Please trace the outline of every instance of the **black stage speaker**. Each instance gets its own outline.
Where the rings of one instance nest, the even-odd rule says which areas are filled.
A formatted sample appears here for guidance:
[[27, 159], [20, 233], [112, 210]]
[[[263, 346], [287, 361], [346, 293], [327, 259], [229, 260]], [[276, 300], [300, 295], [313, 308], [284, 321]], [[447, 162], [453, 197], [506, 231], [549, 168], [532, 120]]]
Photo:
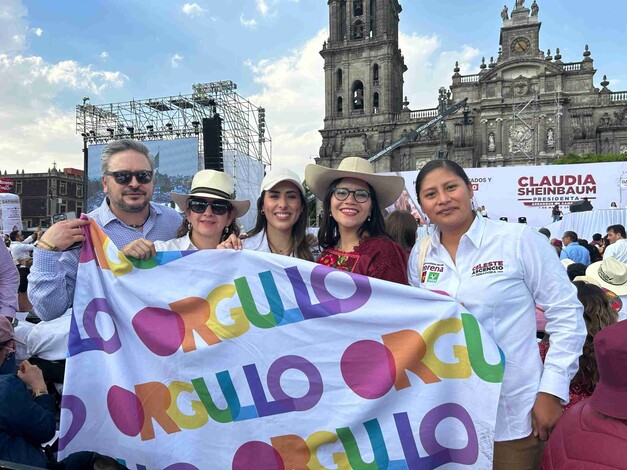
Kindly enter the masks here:
[[508, 222], [508, 218], [504, 216], [502, 217], [500, 217], [499, 220], [501, 221]]
[[211, 169], [220, 171], [224, 171], [223, 159], [222, 136], [222, 118], [216, 113], [212, 118], [203, 118], [202, 124], [203, 128], [204, 164], [204, 169]]
[[571, 213], [576, 212], [580, 212], [591, 211], [593, 208], [591, 204], [588, 200], [580, 200], [582, 201], [577, 201], [572, 203], [570, 206], [570, 211]]
[[526, 217], [521, 217], [523, 216], [519, 217], [518, 218], [518, 223], [525, 224], [527, 223], [527, 221]]

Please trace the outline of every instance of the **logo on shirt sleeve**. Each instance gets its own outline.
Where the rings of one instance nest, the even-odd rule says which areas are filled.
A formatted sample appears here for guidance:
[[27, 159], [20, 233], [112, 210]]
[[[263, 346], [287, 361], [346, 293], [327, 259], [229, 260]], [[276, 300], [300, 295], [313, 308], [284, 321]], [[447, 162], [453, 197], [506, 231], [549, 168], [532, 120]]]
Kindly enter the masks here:
[[444, 271], [444, 264], [428, 263], [423, 264], [423, 270], [421, 276], [421, 283], [434, 283], [438, 282], [439, 277]]
[[478, 264], [472, 268], [471, 277], [474, 277], [489, 274], [496, 274], [504, 272], [504, 263], [501, 259], [500, 261], [492, 261]]

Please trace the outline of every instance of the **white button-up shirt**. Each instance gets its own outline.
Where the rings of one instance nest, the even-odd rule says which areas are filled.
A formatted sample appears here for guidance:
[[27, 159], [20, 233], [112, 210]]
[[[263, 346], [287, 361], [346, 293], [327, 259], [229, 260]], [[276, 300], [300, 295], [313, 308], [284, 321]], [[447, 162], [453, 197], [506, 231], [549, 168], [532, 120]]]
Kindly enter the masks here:
[[[495, 436], [495, 441], [506, 441], [527, 437], [531, 432], [531, 413], [538, 392], [545, 392], [559, 397], [564, 403], [568, 401], [570, 381], [578, 369], [578, 361], [587, 334], [583, 316], [583, 308], [577, 297], [577, 290], [571, 283], [553, 248], [543, 236], [525, 225], [497, 222], [477, 216], [467, 233], [460, 239], [455, 263], [440, 241], [440, 232], [436, 229], [429, 244], [422, 272], [418, 273], [420, 242], [416, 243], [409, 258], [408, 275], [410, 285], [446, 292], [462, 303], [493, 337], [505, 354], [506, 362], [498, 409]], [[550, 334], [550, 347], [544, 365], [540, 358], [536, 337], [535, 304], [544, 308], [547, 320], [546, 332]]]
[[606, 247], [603, 256], [605, 258], [614, 258], [623, 263], [627, 263], [627, 239], [618, 239], [617, 241], [610, 245]]

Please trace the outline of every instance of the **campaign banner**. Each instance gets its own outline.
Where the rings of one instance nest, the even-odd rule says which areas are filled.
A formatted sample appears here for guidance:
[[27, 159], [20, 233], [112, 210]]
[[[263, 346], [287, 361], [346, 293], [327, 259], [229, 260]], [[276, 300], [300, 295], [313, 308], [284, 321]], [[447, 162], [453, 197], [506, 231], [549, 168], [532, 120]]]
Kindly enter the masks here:
[[59, 446], [62, 458], [76, 451], [88, 450], [110, 455], [132, 469], [376, 469], [491, 468], [494, 428], [505, 359], [501, 350], [472, 315], [447, 295], [378, 280], [289, 257], [251, 251], [205, 250], [190, 252], [160, 252], [150, 261], [127, 259], [92, 220], [81, 252], [68, 347]]
[[[627, 207], [627, 162], [606, 162], [606, 163], [537, 166], [523, 166], [476, 168], [464, 168], [472, 184], [477, 206], [484, 206], [490, 218], [496, 219], [507, 217], [509, 222], [517, 222], [520, 217], [525, 217], [528, 225], [540, 227], [552, 223], [551, 211], [554, 205], [558, 205], [563, 214], [569, 213], [571, 204], [587, 198], [594, 209], [609, 209], [613, 201], [621, 208]], [[395, 173], [405, 178], [406, 189], [397, 202], [387, 210], [401, 209], [419, 214], [415, 191], [415, 183], [418, 171]]]
[[4, 178], [0, 178], [0, 193], [8, 193], [12, 188], [14, 184], [13, 180]]

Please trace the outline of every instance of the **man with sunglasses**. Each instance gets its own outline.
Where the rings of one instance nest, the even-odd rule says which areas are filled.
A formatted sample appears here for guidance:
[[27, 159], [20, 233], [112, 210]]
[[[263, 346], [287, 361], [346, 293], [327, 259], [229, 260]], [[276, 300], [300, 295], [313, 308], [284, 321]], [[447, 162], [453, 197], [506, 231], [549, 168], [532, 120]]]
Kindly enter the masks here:
[[[153, 178], [154, 162], [147, 147], [137, 140], [124, 139], [112, 142], [103, 149], [101, 156], [101, 168], [103, 189], [106, 197], [100, 207], [86, 215], [95, 220], [116, 246], [121, 248], [137, 239], [158, 240], [168, 240], [174, 237], [181, 222], [181, 217], [174, 209], [151, 202], [154, 186]], [[28, 295], [36, 314], [43, 320], [50, 320], [60, 316], [72, 305], [79, 259], [79, 249], [84, 239], [82, 226], [89, 224], [89, 220], [76, 219], [58, 222], [48, 229], [38, 242], [34, 251], [33, 265], [29, 276]]]

